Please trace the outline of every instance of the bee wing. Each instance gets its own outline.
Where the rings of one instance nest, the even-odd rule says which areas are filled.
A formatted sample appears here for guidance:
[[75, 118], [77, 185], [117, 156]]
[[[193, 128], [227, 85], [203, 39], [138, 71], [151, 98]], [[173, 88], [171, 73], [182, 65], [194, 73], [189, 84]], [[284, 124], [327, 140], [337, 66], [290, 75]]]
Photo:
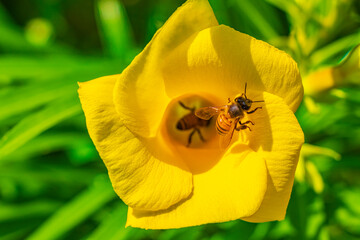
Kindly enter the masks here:
[[239, 121], [239, 119], [235, 119], [231, 124], [230, 128], [228, 132], [225, 136], [220, 137], [220, 148], [225, 149], [227, 148], [231, 141], [238, 121]]
[[218, 115], [220, 112], [225, 110], [227, 106], [227, 105], [223, 106], [217, 107], [210, 106], [212, 107], [206, 107], [200, 108], [195, 111], [195, 115], [200, 118], [206, 120], [208, 120], [215, 115]]

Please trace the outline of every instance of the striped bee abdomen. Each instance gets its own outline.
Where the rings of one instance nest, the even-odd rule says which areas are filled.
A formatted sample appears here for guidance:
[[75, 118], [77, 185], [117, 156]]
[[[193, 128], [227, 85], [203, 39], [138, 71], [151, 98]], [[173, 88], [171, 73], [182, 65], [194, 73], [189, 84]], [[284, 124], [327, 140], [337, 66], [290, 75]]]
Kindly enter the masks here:
[[[210, 122], [205, 120], [199, 119], [194, 113], [190, 113], [186, 115], [177, 122], [176, 128], [179, 130], [187, 130], [200, 126], [206, 126], [206, 123]], [[204, 123], [205, 121], [205, 125]]]
[[231, 120], [228, 119], [225, 114], [220, 114], [217, 119], [216, 124], [216, 128], [217, 132], [221, 135], [225, 135], [229, 132], [231, 125]]

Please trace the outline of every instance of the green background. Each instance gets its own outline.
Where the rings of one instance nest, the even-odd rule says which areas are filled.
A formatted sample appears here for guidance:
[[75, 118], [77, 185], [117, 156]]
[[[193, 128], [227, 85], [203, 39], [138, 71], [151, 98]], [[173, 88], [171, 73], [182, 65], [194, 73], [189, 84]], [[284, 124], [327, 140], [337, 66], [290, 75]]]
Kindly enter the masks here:
[[[138, 0], [1, 0], [0, 8], [0, 239], [212, 239], [360, 239], [360, 120], [359, 54], [350, 56], [356, 67], [346, 68], [348, 78], [339, 79], [339, 84], [319, 94], [307, 96], [296, 114], [305, 134], [306, 145], [302, 149], [299, 167], [285, 221], [256, 224], [238, 221], [172, 230], [147, 230], [124, 228], [127, 208], [115, 194], [108, 179], [106, 169], [88, 136], [83, 115], [77, 94], [77, 81], [85, 81], [101, 76], [120, 73], [150, 40], [155, 32], [184, 1]], [[304, 77], [311, 72], [326, 66], [336, 66], [360, 41], [360, 1], [342, 0], [210, 0], [211, 4], [220, 23], [225, 24], [269, 43], [289, 53], [298, 63]]]

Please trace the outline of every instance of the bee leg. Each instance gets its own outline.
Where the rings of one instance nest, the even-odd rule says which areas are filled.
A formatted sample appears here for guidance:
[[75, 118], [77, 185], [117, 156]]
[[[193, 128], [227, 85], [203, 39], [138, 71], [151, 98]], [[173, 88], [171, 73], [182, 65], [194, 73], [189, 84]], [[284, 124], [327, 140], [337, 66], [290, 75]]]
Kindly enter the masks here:
[[188, 138], [188, 142], [186, 146], [187, 147], [189, 147], [191, 143], [192, 139], [192, 137], [196, 131], [196, 129], [194, 129], [190, 134]]
[[247, 124], [251, 123], [253, 125], [255, 124], [251, 121], [247, 121], [243, 123], [242, 124], [240, 120], [238, 123], [239, 123], [239, 126], [236, 127], [237, 132], [238, 131], [242, 130], [249, 129], [250, 132], [251, 130], [251, 129]]
[[252, 123], [250, 124], [255, 125], [252, 121], [248, 120], [250, 121], [247, 121], [243, 123], [239, 122], [241, 125]]
[[195, 131], [199, 133], [198, 134], [200, 138], [204, 143], [205, 141], [205, 140], [201, 133], [200, 129], [196, 128], [195, 127]]
[[228, 103], [231, 103], [231, 99], [229, 97], [228, 99]]
[[194, 112], [195, 110], [195, 108], [191, 108], [186, 106], [185, 104], [180, 101], [179, 100], [179, 104], [185, 109], [190, 110], [188, 111]]
[[262, 107], [258, 107], [253, 110], [246, 113], [248, 114], [252, 114], [253, 113], [258, 109], [262, 109]]
[[247, 125], [240, 125], [235, 129], [238, 131], [248, 129], [250, 130], [248, 131], [252, 131], [250, 127]]

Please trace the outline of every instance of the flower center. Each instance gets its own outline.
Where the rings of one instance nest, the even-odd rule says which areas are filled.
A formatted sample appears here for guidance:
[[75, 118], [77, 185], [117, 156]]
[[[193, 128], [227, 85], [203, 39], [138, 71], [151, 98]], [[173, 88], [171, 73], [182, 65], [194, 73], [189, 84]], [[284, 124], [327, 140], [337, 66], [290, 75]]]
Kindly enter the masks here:
[[186, 95], [175, 99], [170, 103], [164, 117], [165, 133], [170, 140], [175, 144], [185, 146], [188, 148], [206, 148], [214, 146], [209, 146], [217, 136], [216, 135], [215, 124], [217, 115], [209, 120], [200, 119], [195, 114], [195, 110], [196, 110], [202, 107], [215, 106], [216, 104], [206, 98], [196, 95]]
[[168, 106], [163, 118], [163, 122], [161, 125], [161, 133], [163, 137], [169, 144], [168, 146], [174, 150], [187, 164], [191, 170], [193, 174], [200, 173], [208, 170], [218, 162], [224, 152], [219, 148], [219, 136], [216, 131], [215, 125], [217, 116], [215, 116], [209, 120], [204, 120], [196, 117], [195, 110], [202, 107], [215, 106], [219, 106], [219, 101], [217, 101], [216, 97], [195, 95], [185, 95], [172, 100]]

